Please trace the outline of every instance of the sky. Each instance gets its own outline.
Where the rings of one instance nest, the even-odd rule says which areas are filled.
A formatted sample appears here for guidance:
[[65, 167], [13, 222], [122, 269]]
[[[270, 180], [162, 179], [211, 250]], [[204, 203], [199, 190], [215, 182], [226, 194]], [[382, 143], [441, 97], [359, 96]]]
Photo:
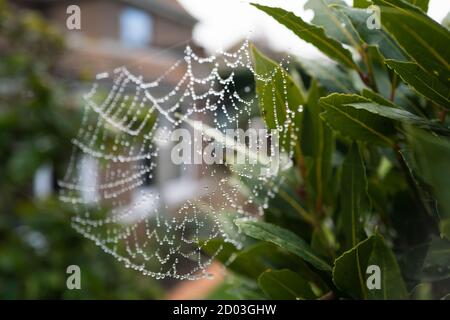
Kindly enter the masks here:
[[[184, 6], [188, 12], [200, 21], [194, 30], [194, 40], [204, 47], [208, 52], [212, 53], [220, 49], [226, 49], [247, 36], [253, 40], [260, 39], [267, 42], [274, 50], [286, 51], [292, 54], [309, 58], [317, 57], [321, 55], [313, 46], [300, 40], [290, 31], [280, 25], [270, 17], [248, 4], [253, 2], [275, 7], [279, 7], [292, 12], [308, 21], [312, 20], [313, 12], [309, 10], [305, 12], [303, 6], [307, 0], [254, 0], [250, 1], [240, 0], [177, 0]], [[450, 0], [430, 0], [429, 15], [440, 23], [450, 10]], [[345, 1], [351, 4], [351, 0]]]

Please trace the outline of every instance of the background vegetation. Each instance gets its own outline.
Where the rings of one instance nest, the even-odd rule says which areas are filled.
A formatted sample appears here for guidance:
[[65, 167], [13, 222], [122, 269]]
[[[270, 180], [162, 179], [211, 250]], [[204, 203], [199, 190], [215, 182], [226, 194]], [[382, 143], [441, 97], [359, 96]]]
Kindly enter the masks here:
[[[71, 138], [75, 135], [80, 115], [76, 99], [69, 94], [70, 90], [55, 74], [55, 65], [64, 49], [64, 44], [60, 35], [40, 17], [30, 12], [18, 12], [8, 7], [5, 1], [0, 0], [0, 186], [0, 299], [98, 298], [145, 299], [160, 297], [162, 293], [157, 283], [140, 274], [124, 268], [71, 228], [69, 221], [70, 212], [61, 206], [56, 198], [51, 197], [36, 199], [33, 194], [33, 179], [38, 168], [49, 164], [53, 167], [55, 180], [63, 174], [67, 163]], [[82, 269], [82, 290], [66, 290], [66, 268], [72, 264], [91, 267]]]

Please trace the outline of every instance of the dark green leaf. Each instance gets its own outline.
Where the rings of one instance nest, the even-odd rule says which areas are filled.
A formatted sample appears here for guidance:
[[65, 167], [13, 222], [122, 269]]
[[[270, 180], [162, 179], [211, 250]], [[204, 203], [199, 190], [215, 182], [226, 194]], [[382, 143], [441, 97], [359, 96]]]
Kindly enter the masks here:
[[423, 68], [439, 78], [447, 86], [450, 82], [450, 46], [442, 45], [450, 42], [450, 32], [444, 27], [430, 18], [418, 8], [400, 0], [373, 0], [374, 4], [379, 5], [381, 9], [381, 21], [383, 25], [409, 55]]
[[367, 298], [368, 296], [366, 282], [366, 271], [368, 263], [373, 246], [373, 238], [369, 238], [361, 242], [356, 246], [339, 257], [335, 260], [335, 264], [333, 270], [333, 281], [338, 288], [354, 298]]
[[423, 119], [405, 110], [398, 108], [393, 108], [389, 106], [380, 105], [372, 102], [368, 103], [364, 102], [362, 103], [352, 103], [347, 105], [360, 110], [365, 110], [377, 115], [384, 117], [387, 119], [396, 121], [407, 124], [412, 124], [420, 127], [427, 128], [435, 128], [436, 130], [440, 130], [445, 131], [445, 129], [425, 119]]
[[370, 90], [366, 89], [364, 89], [361, 94], [362, 94], [362, 96], [380, 105], [387, 106], [394, 108], [399, 108], [395, 104], [390, 101], [386, 99], [380, 95]]
[[318, 269], [327, 271], [331, 271], [331, 267], [310, 248], [308, 244], [299, 237], [290, 231], [268, 223], [247, 219], [239, 219], [235, 222], [242, 232], [251, 237], [261, 240], [273, 243], [298, 256], [311, 264]]
[[363, 227], [364, 214], [368, 209], [367, 189], [368, 187], [365, 167], [359, 148], [357, 144], [353, 144], [343, 164], [343, 168], [341, 182], [341, 203], [342, 207], [341, 209], [342, 223], [344, 231], [344, 235], [348, 246], [345, 249], [354, 247], [361, 240], [361, 236], [364, 232]]
[[381, 299], [385, 300], [400, 299], [408, 299], [408, 293], [404, 281], [396, 259], [395, 255], [385, 243], [383, 239], [380, 235], [375, 235], [373, 239], [374, 242], [372, 252], [367, 265], [376, 265], [380, 267], [381, 271], [381, 290], [369, 290], [368, 295], [369, 299]]
[[301, 143], [302, 150], [304, 157], [312, 160], [311, 165], [308, 169], [307, 178], [310, 187], [308, 191], [314, 206], [321, 205], [325, 197], [329, 197], [332, 193], [330, 189], [330, 182], [332, 171], [332, 156], [334, 149], [334, 138], [332, 130], [326, 125], [320, 117], [321, 109], [318, 103], [322, 91], [314, 80], [309, 92], [306, 106], [304, 110], [304, 119], [302, 128], [303, 132]]
[[367, 25], [368, 18], [374, 13], [365, 9], [357, 9], [344, 6], [338, 6], [339, 10], [346, 14], [362, 40], [369, 45], [378, 47], [382, 55], [386, 58], [401, 60], [406, 59], [404, 51], [384, 29], [369, 29]]
[[288, 253], [272, 243], [263, 242], [259, 242], [237, 252], [224, 262], [228, 269], [231, 270], [237, 274], [253, 279], [257, 279], [261, 273], [270, 268], [274, 269], [285, 268], [290, 268], [296, 270], [306, 276], [310, 277], [314, 277], [314, 274], [295, 256]]
[[386, 60], [386, 64], [396, 72], [400, 76], [402, 80], [419, 93], [429, 99], [446, 108], [450, 108], [450, 88], [443, 83], [436, 77], [424, 70], [418, 65], [416, 63], [408, 62], [403, 62], [392, 60]]
[[331, 127], [345, 137], [358, 141], [371, 142], [393, 146], [395, 142], [389, 137], [395, 133], [393, 123], [384, 117], [363, 109], [354, 108], [349, 104], [362, 103], [367, 103], [371, 101], [358, 95], [333, 94], [321, 99], [320, 103], [326, 111], [320, 115]]
[[440, 214], [442, 218], [450, 218], [450, 170], [448, 169], [450, 156], [450, 142], [446, 139], [435, 136], [418, 129], [411, 128], [407, 128], [407, 136], [414, 161], [413, 162], [413, 168], [416, 174], [420, 177], [433, 188], [433, 192], [437, 199], [442, 210]]
[[[333, 280], [339, 288], [350, 295], [354, 298], [375, 299], [407, 299], [408, 295], [404, 282], [395, 257], [391, 250], [385, 245], [383, 238], [377, 234], [361, 242], [355, 247], [345, 253], [335, 261], [335, 265], [333, 271]], [[377, 265], [380, 269], [380, 280], [381, 288], [368, 290], [367, 280], [370, 275], [366, 273], [368, 265]]]
[[268, 270], [261, 274], [258, 280], [259, 285], [264, 293], [268, 296], [269, 299], [280, 300], [316, 299], [316, 297], [312, 291], [310, 284], [296, 273], [287, 269], [282, 270]]

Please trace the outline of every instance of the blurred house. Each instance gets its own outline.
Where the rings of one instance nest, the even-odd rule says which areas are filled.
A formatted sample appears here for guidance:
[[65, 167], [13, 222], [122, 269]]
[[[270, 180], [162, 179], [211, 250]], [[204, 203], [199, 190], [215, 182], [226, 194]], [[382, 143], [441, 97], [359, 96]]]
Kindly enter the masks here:
[[[16, 0], [13, 5], [38, 12], [55, 25], [64, 35], [66, 50], [59, 64], [58, 74], [70, 82], [74, 92], [86, 93], [98, 73], [110, 72], [118, 67], [124, 66], [134, 74], [142, 76], [145, 81], [153, 81], [163, 74], [178, 61], [184, 58], [184, 50], [188, 44], [197, 53], [202, 54], [203, 50], [191, 42], [193, 27], [197, 21], [175, 0]], [[160, 146], [157, 169], [152, 179], [147, 179], [145, 188], [152, 193], [158, 193], [168, 207], [176, 208], [179, 204], [192, 197], [197, 181], [196, 172], [181, 169], [170, 161], [170, 146]], [[35, 196], [45, 197], [50, 191], [52, 171], [47, 166], [37, 172], [34, 184]], [[81, 30], [68, 30], [67, 19], [72, 15], [68, 8], [72, 5], [76, 5], [80, 8]], [[178, 68], [166, 76], [160, 86], [163, 91], [167, 88], [173, 88], [184, 74], [184, 69]], [[143, 202], [137, 198], [140, 192], [129, 192], [121, 197], [132, 206], [135, 202], [143, 203], [142, 210], [147, 210], [151, 204]], [[95, 171], [95, 162], [85, 159], [84, 163], [86, 167], [81, 174], [88, 177]], [[85, 178], [87, 184], [96, 184], [102, 181], [91, 180]], [[94, 195], [85, 194], [87, 200]], [[89, 81], [78, 81], [82, 79]]]
[[[22, 7], [37, 10], [57, 26], [65, 33], [66, 44], [69, 50], [62, 61], [61, 68], [66, 75], [83, 74], [94, 74], [111, 70], [119, 66], [124, 66], [148, 79], [156, 78], [169, 68], [173, 63], [183, 57], [183, 50], [192, 38], [192, 30], [196, 22], [176, 0], [30, 0], [18, 0], [13, 3]], [[69, 16], [67, 8], [72, 5], [79, 6], [81, 13], [81, 30], [68, 30], [66, 23]], [[176, 81], [178, 74], [173, 74], [172, 80]]]

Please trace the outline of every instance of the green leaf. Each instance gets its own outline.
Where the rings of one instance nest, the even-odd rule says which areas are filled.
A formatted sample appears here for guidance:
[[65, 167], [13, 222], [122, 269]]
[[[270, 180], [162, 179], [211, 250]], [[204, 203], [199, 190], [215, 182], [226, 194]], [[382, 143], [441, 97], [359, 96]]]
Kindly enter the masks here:
[[366, 273], [368, 262], [373, 246], [373, 238], [368, 238], [360, 243], [356, 246], [343, 254], [335, 260], [335, 264], [333, 270], [333, 281], [338, 288], [354, 298], [367, 298]]
[[312, 82], [306, 106], [304, 110], [304, 116], [302, 128], [303, 132], [301, 143], [302, 150], [304, 157], [313, 160], [307, 174], [307, 177], [310, 187], [308, 191], [316, 207], [320, 206], [325, 197], [332, 195], [329, 184], [332, 174], [332, 156], [334, 149], [334, 136], [332, 131], [323, 121], [320, 117], [321, 109], [318, 103], [322, 91], [318, 86], [316, 81]]
[[376, 265], [380, 267], [381, 271], [381, 290], [368, 290], [368, 299], [381, 299], [385, 300], [402, 299], [408, 299], [408, 293], [399, 267], [395, 255], [385, 243], [382, 237], [378, 234], [373, 237], [373, 248], [367, 265]]
[[[214, 240], [206, 245], [203, 250], [226, 266], [230, 270], [242, 276], [252, 279], [257, 279], [261, 273], [270, 268], [274, 269], [285, 268], [290, 268], [297, 271], [309, 279], [317, 280], [315, 275], [303, 262], [294, 255], [288, 253], [279, 247], [271, 243], [265, 242], [258, 242], [248, 246], [243, 249], [239, 250], [222, 240]], [[222, 251], [216, 251], [222, 247]]]
[[237, 219], [235, 223], [243, 233], [251, 237], [261, 240], [273, 243], [298, 256], [320, 270], [331, 271], [331, 267], [311, 249], [307, 243], [291, 231], [279, 227], [268, 223], [246, 219]]
[[393, 108], [389, 106], [380, 105], [372, 102], [365, 102], [361, 103], [351, 103], [347, 106], [351, 106], [359, 110], [365, 110], [377, 115], [384, 117], [387, 119], [396, 121], [407, 124], [412, 124], [420, 127], [445, 131], [445, 129], [440, 126], [428, 121], [428, 120], [419, 117], [405, 110], [398, 108]]
[[[239, 276], [239, 275], [232, 274], [227, 276], [225, 282], [222, 284], [226, 287], [223, 289], [227, 295], [231, 295], [232, 299], [245, 300], [266, 300], [267, 298], [261, 290], [257, 282], [252, 279], [247, 279], [249, 278]], [[208, 299], [214, 299], [214, 297], [208, 297]], [[225, 299], [220, 297], [219, 297], [221, 299]]]
[[438, 137], [418, 129], [407, 127], [407, 137], [413, 158], [413, 168], [416, 175], [420, 177], [433, 188], [433, 193], [436, 197], [442, 212], [440, 212], [441, 217], [446, 219], [450, 218], [450, 172], [449, 168], [450, 150], [450, 143], [447, 139]]
[[450, 87], [441, 82], [439, 79], [421, 68], [420, 66], [415, 63], [409, 62], [403, 62], [392, 60], [386, 60], [386, 64], [398, 74], [405, 83], [406, 83], [416, 91], [432, 101], [446, 108], [450, 108]]
[[361, 96], [355, 95], [333, 94], [321, 99], [320, 103], [326, 111], [320, 115], [331, 127], [342, 135], [356, 141], [370, 142], [392, 146], [395, 145], [390, 136], [394, 134], [395, 130], [392, 122], [388, 120], [384, 117], [360, 108], [359, 109], [349, 105], [359, 103], [368, 103], [371, 101]]
[[381, 9], [381, 21], [383, 25], [409, 55], [424, 69], [435, 75], [447, 86], [450, 82], [450, 46], [442, 45], [450, 42], [450, 32], [444, 27], [430, 18], [418, 8], [400, 0], [373, 0], [374, 4], [379, 5]]
[[358, 91], [354, 85], [350, 74], [334, 63], [331, 62], [329, 63], [321, 61], [305, 59], [301, 59], [300, 63], [302, 67], [308, 75], [317, 80], [323, 88], [327, 89], [328, 92], [357, 93]]
[[392, 77], [389, 73], [388, 69], [385, 64], [385, 59], [381, 53], [378, 47], [373, 46], [369, 46], [367, 52], [368, 59], [368, 63], [371, 65], [374, 83], [372, 90], [374, 90], [386, 99], [390, 99], [392, 95], [392, 81]]
[[347, 6], [345, 2], [341, 0], [310, 0], [305, 3], [304, 9], [307, 10], [309, 9], [314, 11], [314, 16], [311, 22], [314, 25], [323, 27], [328, 36], [340, 42], [354, 47], [359, 49], [361, 46], [360, 38], [346, 16], [341, 12], [334, 8], [335, 5]]
[[306, 23], [303, 20], [292, 13], [279, 8], [273, 8], [256, 4], [251, 4], [260, 10], [264, 11], [293, 32], [299, 37], [305, 41], [311, 43], [329, 57], [352, 69], [359, 70], [359, 68], [353, 60], [350, 51], [344, 48], [341, 43], [327, 36], [323, 28]]
[[287, 269], [282, 270], [268, 270], [261, 274], [261, 275], [258, 279], [259, 286], [269, 299], [280, 300], [316, 299], [316, 297], [312, 291], [310, 284], [296, 273]]
[[[333, 280], [337, 287], [354, 298], [373, 299], [406, 299], [408, 294], [395, 257], [391, 250], [385, 245], [383, 238], [377, 234], [359, 243], [359, 244], [336, 259], [333, 271]], [[366, 272], [369, 265], [375, 265], [379, 267], [381, 272], [380, 277], [381, 288], [369, 290], [367, 286], [367, 281], [369, 276]]]
[[428, 11], [429, 1], [430, 0], [405, 0], [408, 2], [414, 5], [419, 8], [423, 11], [426, 12]]
[[368, 210], [368, 205], [367, 192], [368, 186], [365, 167], [358, 145], [354, 143], [351, 148], [343, 164], [341, 183], [341, 206], [342, 224], [346, 241], [348, 245], [346, 248], [351, 248], [355, 246], [360, 242], [362, 233], [364, 235], [363, 224], [364, 213]]
[[380, 105], [392, 107], [390, 108], [399, 108], [399, 107], [379, 94], [372, 91], [373, 90], [364, 89], [361, 93], [363, 97], [364, 97]]
[[232, 255], [238, 253], [239, 250], [232, 244], [220, 239], [212, 239], [201, 244], [202, 251], [203, 251], [210, 256], [213, 257], [225, 265], [227, 263]]
[[[284, 124], [288, 116], [287, 112], [287, 108], [296, 113], [293, 120], [294, 126], [289, 126], [283, 133], [284, 139], [280, 139], [286, 151], [291, 148], [291, 134], [300, 135], [300, 129], [295, 127], [295, 123], [301, 123], [302, 116], [302, 112], [297, 112], [299, 106], [303, 106], [305, 99], [302, 94], [299, 87], [295, 83], [290, 75], [279, 65], [259, 52], [255, 47], [252, 47], [252, 52], [256, 75], [255, 79], [256, 85], [256, 91], [258, 95], [260, 109], [263, 117], [269, 129], [277, 129]], [[263, 81], [267, 78], [272, 79], [269, 81]]]
[[401, 60], [405, 60], [406, 59], [404, 51], [384, 29], [369, 29], [367, 26], [367, 22], [369, 18], [373, 13], [364, 9], [357, 9], [346, 6], [339, 6], [338, 9], [346, 15], [350, 19], [351, 23], [357, 31], [359, 36], [366, 44], [380, 48], [379, 49], [381, 54], [386, 58]]
[[370, 6], [372, 4], [370, 0], [353, 0], [353, 6], [356, 8], [366, 8]]

